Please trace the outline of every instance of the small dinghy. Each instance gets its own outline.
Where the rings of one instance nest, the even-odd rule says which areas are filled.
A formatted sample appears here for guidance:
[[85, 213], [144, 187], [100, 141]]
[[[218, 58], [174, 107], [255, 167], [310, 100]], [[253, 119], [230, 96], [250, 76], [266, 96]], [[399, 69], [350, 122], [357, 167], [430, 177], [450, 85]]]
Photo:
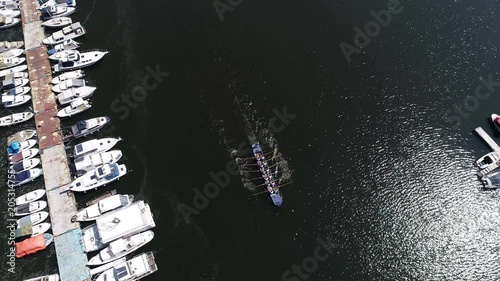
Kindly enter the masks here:
[[19, 48], [23, 48], [24, 46], [24, 41], [1, 41], [0, 44], [0, 53], [2, 53], [7, 51], [11, 49]]
[[30, 92], [31, 88], [27, 86], [22, 86], [24, 87], [17, 87], [13, 89], [8, 90], [2, 93], [2, 96], [13, 96], [24, 95]]
[[53, 28], [59, 28], [72, 24], [72, 19], [69, 17], [56, 17], [43, 22], [42, 21], [42, 26]]
[[47, 206], [47, 202], [45, 201], [35, 201], [27, 204], [23, 204], [15, 207], [14, 206], [15, 216], [23, 216], [38, 212], [46, 208]]
[[45, 249], [53, 240], [53, 235], [45, 233], [27, 239], [21, 242], [15, 243], [16, 253], [16, 258], [21, 258], [27, 255], [29, 255]]
[[147, 252], [136, 256], [127, 261], [115, 265], [111, 268], [106, 270], [97, 276], [93, 281], [132, 281], [139, 280], [157, 271], [157, 266], [152, 252]]
[[1, 91], [3, 92], [14, 89], [19, 87], [23, 87], [29, 83], [29, 79], [25, 78], [14, 78], [12, 79], [6, 79], [1, 81]]
[[25, 58], [21, 58], [16, 57], [12, 58], [0, 59], [0, 69], [4, 69], [13, 67], [21, 64], [25, 62], [26, 60]]
[[130, 205], [134, 199], [134, 195], [124, 195], [116, 194], [101, 200], [94, 204], [86, 208], [79, 210], [76, 215], [74, 215], [71, 219], [72, 222], [79, 221], [90, 221], [98, 219], [101, 216], [113, 210]]
[[10, 166], [8, 172], [10, 174], [17, 174], [24, 171], [34, 168], [40, 164], [41, 162], [39, 158], [31, 158]]
[[12, 188], [13, 187], [17, 187], [25, 184], [35, 180], [37, 178], [43, 174], [41, 173], [43, 173], [41, 168], [32, 168], [34, 169], [27, 170], [17, 174], [9, 174], [8, 177], [7, 185]]
[[20, 16], [20, 10], [16, 9], [10, 9], [4, 6], [5, 7], [0, 7], [0, 16], [2, 16], [6, 18], [12, 18], [19, 21], [19, 19], [15, 18]]
[[81, 98], [79, 98], [70, 103], [68, 106], [58, 111], [57, 116], [61, 118], [66, 117], [70, 117], [77, 114], [87, 110], [91, 108], [91, 105], [88, 100], [85, 100]]
[[86, 34], [86, 30], [81, 26], [80, 22], [75, 22], [77, 23], [72, 23], [72, 24], [63, 28], [63, 29], [56, 32], [51, 35], [43, 40], [43, 43], [49, 45], [55, 45], [64, 42], [65, 40], [77, 38]]
[[86, 86], [86, 81], [83, 79], [68, 79], [70, 80], [66, 80], [61, 83], [57, 84], [52, 87], [52, 91], [58, 93], [60, 93], [71, 88], [81, 87]]
[[68, 55], [59, 60], [59, 63], [53, 66], [53, 69], [55, 72], [68, 71], [90, 66], [94, 64], [103, 58], [109, 51], [104, 51], [98, 50], [81, 53], [76, 50], [66, 51]]
[[122, 140], [121, 138], [102, 138], [100, 139], [94, 139], [83, 142], [74, 146], [73, 157], [77, 158], [86, 155], [99, 153], [108, 151], [115, 146], [118, 142]]
[[[56, 45], [52, 48], [48, 49], [49, 59], [55, 54], [62, 52], [76, 49], [80, 47], [80, 43], [77, 42], [72, 39], [68, 39], [68, 40]], [[59, 56], [61, 56], [61, 54], [59, 54], [57, 58], [57, 60], [59, 60]]]
[[14, 96], [10, 95], [8, 96], [2, 96], [1, 101], [4, 107], [8, 108], [11, 107], [19, 106], [28, 102], [31, 100], [31, 96], [27, 95], [18, 95]]
[[30, 279], [22, 280], [25, 281], [59, 281], [59, 275], [57, 274], [51, 274], [53, 275], [48, 275], [37, 277]]
[[0, 54], [0, 59], [6, 59], [18, 57], [25, 53], [25, 50], [23, 49], [12, 49], [5, 52], [1, 53]]
[[154, 233], [150, 230], [144, 232], [133, 235], [129, 237], [119, 239], [112, 242], [104, 249], [100, 251], [98, 255], [95, 256], [88, 261], [87, 265], [91, 266], [95, 266], [104, 264], [116, 260], [125, 256], [135, 251], [149, 242], [154, 238]]
[[0, 70], [0, 77], [2, 77], [19, 72], [23, 72], [23, 71], [27, 70], [27, 65], [23, 64], [25, 65], [20, 65], [15, 67], [3, 70]]
[[58, 5], [54, 5], [52, 6], [48, 6], [45, 8], [43, 8], [39, 11], [41, 11], [41, 18], [45, 20], [60, 17], [66, 17], [72, 14], [77, 10], [75, 9], [77, 8]]
[[45, 233], [51, 228], [51, 224], [49, 223], [41, 223], [36, 225], [30, 224], [26, 225], [15, 230], [16, 238], [20, 239], [32, 237]]
[[46, 193], [47, 192], [43, 189], [39, 189], [32, 191], [18, 197], [15, 200], [16, 205], [20, 205], [30, 203], [35, 201], [43, 197]]
[[14, 155], [10, 156], [9, 157], [9, 163], [12, 164], [16, 164], [25, 160], [31, 159], [32, 158], [39, 154], [39, 149], [35, 148], [33, 148], [28, 150], [22, 151]]
[[30, 119], [34, 116], [34, 113], [30, 112], [24, 112], [20, 113], [16, 113], [6, 116], [0, 118], [0, 126], [8, 126], [21, 123], [26, 121]]
[[85, 74], [83, 70], [76, 70], [74, 71], [66, 72], [61, 74], [58, 76], [53, 78], [51, 82], [53, 84], [58, 84], [63, 82], [69, 79], [75, 79], [82, 78], [86, 75]]
[[76, 171], [79, 176], [89, 171], [96, 169], [96, 168], [105, 164], [110, 164], [118, 162], [122, 156], [122, 152], [119, 150], [113, 150], [111, 151], [92, 154], [76, 158], [74, 162]]
[[7, 146], [7, 152], [9, 156], [16, 154], [22, 151], [24, 151], [30, 149], [36, 145], [37, 144], [37, 140], [31, 139], [29, 140], [17, 142], [14, 142]]
[[8, 137], [9, 144], [16, 141], [24, 141], [30, 139], [35, 136], [36, 136], [36, 130], [32, 129], [26, 129], [28, 130], [23, 130], [16, 133]]
[[87, 98], [91, 97], [96, 89], [96, 87], [84, 86], [76, 88], [71, 88], [62, 92], [63, 93], [59, 93], [56, 97], [60, 104], [63, 105], [68, 104], [80, 98], [84, 99]]
[[98, 131], [110, 122], [111, 120], [109, 117], [106, 116], [102, 117], [92, 118], [90, 119], [78, 121], [75, 125], [71, 126], [71, 130], [69, 135], [67, 136], [63, 136], [63, 138], [70, 137], [77, 138], [84, 137], [88, 135], [90, 135]]
[[90, 171], [84, 175], [76, 179], [69, 185], [68, 189], [74, 192], [83, 192], [103, 186], [116, 180], [127, 174], [127, 170], [125, 164], [119, 164], [116, 163], [112, 164], [106, 164], [92, 171]]
[[41, 223], [48, 218], [49, 214], [45, 211], [41, 211], [26, 216], [21, 218], [16, 221], [17, 225], [17, 229], [18, 228], [24, 227], [30, 225], [35, 225]]

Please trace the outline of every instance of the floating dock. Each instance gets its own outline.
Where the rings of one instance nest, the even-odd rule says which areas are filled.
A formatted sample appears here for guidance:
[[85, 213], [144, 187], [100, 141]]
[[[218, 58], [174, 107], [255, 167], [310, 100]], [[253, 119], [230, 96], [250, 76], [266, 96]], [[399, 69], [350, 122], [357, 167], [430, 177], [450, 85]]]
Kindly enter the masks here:
[[55, 97], [51, 90], [50, 82], [52, 78], [50, 64], [48, 58], [46, 46], [41, 43], [45, 36], [40, 19], [40, 13], [37, 9], [37, 0], [20, 0], [20, 6], [28, 69], [32, 95], [32, 100], [42, 165], [49, 209], [60, 277], [61, 281], [77, 281], [90, 280], [90, 273], [86, 265], [88, 260], [80, 241], [81, 231], [79, 223], [71, 223], [71, 217], [77, 212], [77, 205], [73, 194], [64, 191], [72, 180], [69, 170], [66, 153], [60, 130], [61, 128], [59, 118], [55, 117], [57, 112], [57, 105]]

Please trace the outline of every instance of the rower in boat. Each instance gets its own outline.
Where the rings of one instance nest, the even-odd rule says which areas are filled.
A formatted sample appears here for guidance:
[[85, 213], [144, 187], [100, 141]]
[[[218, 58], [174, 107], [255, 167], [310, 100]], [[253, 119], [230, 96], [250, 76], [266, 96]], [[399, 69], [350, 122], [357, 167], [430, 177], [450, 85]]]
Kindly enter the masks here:
[[271, 200], [275, 206], [280, 206], [282, 203], [282, 196], [279, 190], [279, 186], [274, 179], [273, 173], [271, 171], [269, 165], [261, 148], [258, 142], [252, 145], [253, 153], [259, 169], [256, 171], [260, 171], [260, 179], [264, 180], [263, 186], [265, 186]]

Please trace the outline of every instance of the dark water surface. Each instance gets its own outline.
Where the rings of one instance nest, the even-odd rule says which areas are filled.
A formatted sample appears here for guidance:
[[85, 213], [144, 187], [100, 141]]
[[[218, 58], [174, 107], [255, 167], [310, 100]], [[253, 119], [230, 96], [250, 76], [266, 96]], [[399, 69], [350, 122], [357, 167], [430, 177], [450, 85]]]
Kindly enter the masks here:
[[[101, 192], [114, 188], [148, 202], [156, 218], [155, 239], [141, 250], [153, 250], [160, 271], [143, 280], [221, 281], [326, 280], [497, 280], [500, 273], [499, 245], [500, 233], [499, 193], [482, 191], [471, 163], [489, 150], [472, 131], [478, 125], [493, 133], [486, 118], [500, 107], [499, 89], [477, 105], [466, 118], [444, 119], [443, 115], [474, 92], [481, 76], [500, 80], [498, 52], [499, 8], [497, 1], [406, 1], [401, 4], [404, 8], [348, 65], [339, 47], [342, 40], [352, 45], [356, 26], [363, 28], [372, 18], [370, 11], [387, 10], [387, 1], [243, 1], [221, 21], [210, 1], [106, 1], [80, 0], [73, 20], [82, 22], [89, 33], [76, 41], [83, 43], [82, 50], [96, 48], [109, 50], [110, 54], [88, 71], [87, 80], [98, 86], [91, 111], [63, 122], [68, 125], [80, 119], [109, 114], [114, 126], [103, 135], [122, 137], [125, 141], [118, 144], [126, 156], [123, 162], [133, 171], [119, 182], [99, 191], [77, 196], [79, 204]], [[256, 188], [242, 183], [240, 175], [230, 177], [228, 185], [187, 221], [183, 215], [187, 206], [193, 207], [194, 188], [202, 191], [205, 185], [214, 181], [210, 174], [225, 171], [228, 164], [258, 136], [260, 132], [267, 151], [277, 147], [292, 175], [293, 184], [283, 188], [285, 204], [277, 210], [263, 197], [250, 197]], [[16, 275], [7, 272], [5, 243], [1, 243], [3, 280], [20, 280], [56, 270], [55, 248], [16, 261]], [[295, 265], [314, 267], [313, 258], [319, 239], [332, 241], [334, 248], [329, 256], [306, 274], [286, 273]], [[140, 94], [138, 90], [150, 69], [158, 68], [170, 75]], [[294, 118], [274, 133], [270, 120], [285, 108]], [[0, 34], [0, 39], [21, 39], [20, 27]], [[3, 137], [33, 123], [2, 130]], [[22, 188], [20, 192], [42, 187], [42, 181]], [[125, 103], [134, 91], [138, 102]], [[5, 204], [0, 204], [0, 214], [6, 219]], [[6, 195], [0, 194], [1, 203], [6, 201]], [[0, 174], [0, 181], [5, 183], [5, 174]], [[459, 115], [450, 111], [448, 118]]]

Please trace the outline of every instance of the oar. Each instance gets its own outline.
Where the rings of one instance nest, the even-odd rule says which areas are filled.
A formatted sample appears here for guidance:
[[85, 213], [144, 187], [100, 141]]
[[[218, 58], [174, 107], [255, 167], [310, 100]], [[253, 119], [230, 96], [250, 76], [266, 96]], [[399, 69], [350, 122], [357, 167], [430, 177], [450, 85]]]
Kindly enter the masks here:
[[[238, 158], [236, 159], [242, 160], [255, 159], [255, 156], [251, 156], [253, 157], [242, 158]], [[273, 151], [267, 153], [265, 153], [264, 156], [275, 152]]]
[[[270, 191], [266, 190], [261, 192], [260, 192], [250, 195], [252, 196], [256, 196], [264, 193], [268, 193]], [[290, 182], [289, 182], [278, 187], [281, 188], [290, 184], [294, 182], [292, 181]]]

